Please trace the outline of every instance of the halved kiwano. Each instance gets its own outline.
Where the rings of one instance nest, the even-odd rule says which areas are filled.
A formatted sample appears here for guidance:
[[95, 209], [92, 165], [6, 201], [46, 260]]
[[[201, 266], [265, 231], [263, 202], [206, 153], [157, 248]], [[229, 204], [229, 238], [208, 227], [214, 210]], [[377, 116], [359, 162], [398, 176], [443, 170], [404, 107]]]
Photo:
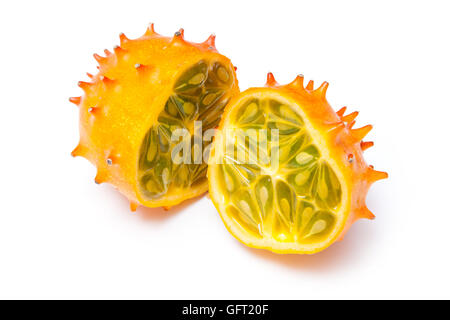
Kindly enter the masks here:
[[[172, 37], [164, 37], [156, 34], [152, 24], [143, 36], [132, 41], [122, 34], [120, 46], [115, 47], [113, 54], [105, 49], [106, 57], [94, 56], [99, 63], [99, 73], [94, 76], [88, 74], [92, 81], [78, 83], [85, 92], [84, 96], [69, 99], [80, 107], [80, 142], [72, 154], [85, 157], [97, 166], [98, 171], [95, 179], [97, 183], [107, 182], [118, 188], [130, 201], [133, 211], [140, 204], [150, 207], [164, 206], [169, 207], [207, 191], [206, 166], [203, 155], [211, 141], [207, 139], [202, 140], [202, 132], [198, 132], [201, 141], [188, 140], [189, 144], [178, 152], [176, 146], [183, 142], [183, 135], [175, 134], [183, 129], [192, 136], [195, 129], [204, 131], [217, 127], [225, 106], [231, 97], [239, 92], [234, 68], [229, 59], [216, 52], [213, 35], [202, 43], [191, 43], [184, 40], [183, 29]], [[202, 128], [196, 129], [194, 121], [202, 121]]]
[[372, 214], [365, 205], [365, 198], [369, 187], [374, 181], [388, 177], [386, 173], [376, 171], [364, 162], [362, 151], [374, 143], [360, 141], [370, 131], [371, 126], [353, 129], [356, 112], [344, 116], [345, 108], [335, 113], [325, 99], [327, 82], [314, 91], [312, 81], [304, 88], [302, 75], [289, 84], [282, 87], [275, 82], [273, 75], [269, 73], [266, 87], [249, 89], [233, 99], [226, 108], [220, 127], [221, 135], [215, 138], [208, 174], [210, 195], [227, 228], [238, 240], [251, 247], [267, 249], [279, 253], [314, 253], [324, 249], [342, 236], [353, 222], [360, 218], [373, 218]]

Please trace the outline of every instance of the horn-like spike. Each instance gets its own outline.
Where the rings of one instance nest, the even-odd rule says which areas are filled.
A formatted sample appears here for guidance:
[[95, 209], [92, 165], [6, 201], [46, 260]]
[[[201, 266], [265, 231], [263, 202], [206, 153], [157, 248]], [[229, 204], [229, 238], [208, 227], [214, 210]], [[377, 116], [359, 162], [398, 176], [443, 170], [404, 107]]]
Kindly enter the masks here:
[[112, 55], [112, 53], [107, 49], [105, 49], [104, 52], [107, 57]]
[[120, 46], [115, 46], [114, 49], [114, 53], [117, 54], [115, 55], [119, 57], [123, 55], [126, 51], [125, 49], [124, 49]]
[[314, 88], [314, 81], [312, 80], [310, 80], [307, 85], [305, 89], [312, 91]]
[[326, 82], [324, 82], [314, 91], [317, 92], [321, 97], [325, 98], [327, 90], [329, 86], [329, 83], [325, 81]]
[[99, 77], [99, 78], [106, 86], [110, 86], [114, 84], [115, 84], [115, 80], [113, 80], [107, 77], [102, 75], [102, 76]]
[[100, 64], [103, 64], [105, 60], [107, 60], [106, 58], [99, 55], [95, 53], [94, 56], [93, 54], [95, 60]]
[[81, 81], [80, 82], [79, 80], [78, 85], [81, 89], [86, 90], [92, 85], [92, 83]]
[[88, 112], [91, 114], [96, 114], [98, 111], [99, 107], [95, 106], [96, 107], [90, 107], [88, 108]]
[[139, 75], [143, 75], [147, 73], [151, 68], [150, 66], [145, 65], [137, 63], [138, 64], [134, 64], [136, 65], [134, 66], [136, 70]]
[[373, 128], [372, 125], [366, 125], [366, 126], [356, 129], [351, 130], [351, 134], [355, 139], [357, 141], [361, 141], [372, 129]]
[[278, 84], [275, 79], [273, 74], [270, 71], [267, 75], [267, 80], [265, 86], [267, 87], [274, 86], [278, 85]]
[[360, 112], [357, 111], [353, 112], [347, 115], [342, 117], [342, 120], [348, 123], [353, 122], [358, 115], [359, 113]]
[[163, 207], [164, 211], [169, 211], [171, 207], [169, 206], [163, 206], [162, 209]]
[[295, 79], [289, 85], [289, 86], [300, 89], [299, 88], [303, 89], [304, 76], [302, 75], [297, 75]]
[[94, 77], [91, 73], [86, 73], [87, 76], [91, 79], [95, 78]]
[[345, 106], [343, 107], [336, 112], [337, 115], [341, 118], [343, 117], [347, 109], [347, 107]]
[[206, 45], [211, 49], [215, 49], [216, 48], [215, 46], [215, 42], [216, 36], [215, 34], [212, 34], [208, 37], [209, 38], [202, 43]]
[[348, 124], [348, 128], [351, 129], [352, 129], [356, 122], [354, 119], [353, 121]]
[[380, 171], [375, 170], [371, 168], [369, 168], [368, 171], [367, 176], [368, 174], [368, 180], [372, 182], [373, 182], [384, 179], [388, 178], [388, 173]]
[[147, 28], [145, 33], [144, 36], [150, 36], [156, 34], [155, 30], [154, 29], [154, 23], [150, 23]]
[[131, 201], [130, 202], [130, 210], [133, 212], [135, 212], [137, 209], [139, 205], [138, 203]]
[[175, 33], [171, 41], [171, 44], [174, 45], [174, 44], [176, 45], [181, 43], [185, 43], [184, 36], [184, 30], [181, 28], [179, 31], [175, 32]]
[[174, 37], [184, 39], [184, 29], [182, 28], [180, 28], [179, 31], [175, 32]]
[[76, 147], [71, 153], [72, 156], [74, 157], [81, 156], [85, 156], [87, 152], [88, 151], [86, 147], [84, 147], [81, 143], [76, 146]]
[[361, 144], [361, 149], [364, 151], [373, 146], [374, 144], [374, 142], [370, 141], [365, 142], [361, 141], [360, 146]]
[[81, 101], [81, 96], [79, 97], [71, 97], [70, 96], [69, 101], [72, 103], [78, 106], [80, 105]]
[[122, 33], [119, 35], [120, 41], [120, 46], [122, 46], [129, 41], [131, 40], [129, 39], [128, 39], [124, 33]]
[[356, 218], [358, 219], [360, 218], [372, 220], [376, 217], [375, 216], [365, 205], [363, 207], [359, 209], [356, 213]]
[[100, 184], [106, 182], [106, 172], [102, 170], [98, 170], [94, 180], [96, 184]]

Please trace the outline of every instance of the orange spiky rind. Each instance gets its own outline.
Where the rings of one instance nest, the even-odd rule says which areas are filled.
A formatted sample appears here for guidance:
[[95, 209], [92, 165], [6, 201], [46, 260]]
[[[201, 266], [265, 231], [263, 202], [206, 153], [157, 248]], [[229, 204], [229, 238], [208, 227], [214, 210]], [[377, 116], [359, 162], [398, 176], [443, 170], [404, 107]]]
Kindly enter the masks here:
[[105, 51], [106, 58], [95, 53], [94, 57], [99, 63], [97, 75], [87, 74], [91, 82], [80, 81], [79, 85], [85, 93], [81, 98], [70, 98], [71, 102], [79, 105], [80, 123], [80, 143], [72, 152], [72, 156], [83, 156], [97, 167], [96, 183], [111, 183], [129, 199], [131, 203], [152, 207], [175, 205], [185, 200], [203, 194], [207, 189], [206, 182], [177, 194], [171, 194], [162, 199], [150, 200], [142, 195], [137, 180], [136, 172], [140, 145], [147, 131], [157, 120], [158, 115], [164, 108], [165, 101], [173, 92], [173, 87], [177, 78], [189, 68], [202, 60], [216, 61], [228, 67], [233, 81], [229, 94], [234, 95], [239, 91], [233, 65], [230, 60], [205, 45], [214, 45], [214, 35], [204, 43], [185, 42], [182, 28], [174, 37], [164, 37], [155, 32], [152, 23], [143, 36], [137, 39], [130, 39], [122, 33], [120, 37], [120, 45], [114, 47], [113, 51]]
[[270, 73], [264, 88], [250, 88], [231, 100], [226, 109], [218, 130], [224, 129], [225, 119], [231, 118], [230, 114], [233, 108], [249, 97], [264, 97], [265, 92], [270, 97], [280, 96], [299, 106], [315, 132], [323, 139], [329, 158], [333, 160], [345, 187], [347, 197], [343, 203], [343, 211], [342, 221], [335, 233], [323, 246], [310, 249], [300, 252], [296, 249], [283, 247], [269, 247], [255, 240], [250, 240], [240, 237], [239, 232], [228, 224], [223, 203], [220, 194], [213, 183], [216, 178], [215, 164], [209, 165], [208, 174], [210, 187], [209, 193], [227, 228], [238, 240], [251, 247], [267, 249], [279, 253], [313, 253], [323, 250], [335, 242], [342, 239], [352, 224], [359, 219], [374, 219], [374, 214], [367, 208], [365, 200], [369, 188], [374, 182], [388, 177], [388, 173], [374, 170], [372, 166], [367, 165], [363, 157], [363, 151], [372, 146], [373, 142], [361, 142], [372, 128], [371, 124], [357, 129], [351, 129], [358, 113], [354, 112], [345, 116], [346, 106], [335, 112], [326, 100], [326, 94], [328, 83], [324, 83], [314, 91], [314, 81], [310, 81], [304, 87], [304, 79], [302, 75], [296, 77], [294, 81], [286, 85], [281, 85], [276, 82], [274, 76]]

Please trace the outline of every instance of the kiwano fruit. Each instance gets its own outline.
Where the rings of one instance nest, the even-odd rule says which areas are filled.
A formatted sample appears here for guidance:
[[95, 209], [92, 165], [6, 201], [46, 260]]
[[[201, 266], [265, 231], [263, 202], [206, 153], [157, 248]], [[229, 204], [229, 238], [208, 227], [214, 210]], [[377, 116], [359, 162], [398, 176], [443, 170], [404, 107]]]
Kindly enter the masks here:
[[[202, 120], [202, 131], [217, 127], [224, 108], [231, 96], [239, 92], [234, 68], [229, 59], [218, 53], [215, 47], [215, 36], [211, 35], [204, 43], [185, 42], [182, 28], [172, 37], [164, 37], [156, 33], [152, 24], [141, 38], [131, 40], [121, 33], [119, 46], [114, 47], [114, 52], [105, 50], [106, 57], [94, 55], [99, 64], [97, 75], [89, 75], [91, 82], [79, 82], [79, 86], [85, 91], [83, 96], [69, 99], [79, 107], [80, 142], [71, 155], [84, 157], [97, 167], [96, 183], [110, 183], [130, 200], [131, 209], [135, 211], [139, 204], [150, 207], [169, 207], [206, 192], [208, 187], [206, 176], [207, 162], [186, 160], [173, 162], [171, 154], [178, 142], [171, 139], [173, 133], [178, 129], [184, 129], [193, 134], [195, 120]], [[206, 150], [212, 141], [201, 141], [202, 150]], [[193, 151], [189, 157], [195, 156]]]
[[210, 195], [227, 229], [241, 242], [251, 247], [267, 249], [279, 253], [303, 253], [310, 254], [323, 250], [342, 237], [355, 220], [362, 218], [374, 218], [364, 202], [371, 183], [387, 177], [387, 173], [376, 171], [363, 160], [363, 151], [374, 144], [361, 141], [371, 129], [371, 125], [353, 129], [357, 112], [345, 114], [345, 107], [335, 113], [324, 97], [329, 83], [324, 83], [314, 91], [312, 80], [304, 88], [302, 75], [289, 84], [280, 86], [269, 72], [266, 87], [249, 89], [232, 99], [226, 108], [219, 128], [223, 134], [214, 140], [208, 172]]

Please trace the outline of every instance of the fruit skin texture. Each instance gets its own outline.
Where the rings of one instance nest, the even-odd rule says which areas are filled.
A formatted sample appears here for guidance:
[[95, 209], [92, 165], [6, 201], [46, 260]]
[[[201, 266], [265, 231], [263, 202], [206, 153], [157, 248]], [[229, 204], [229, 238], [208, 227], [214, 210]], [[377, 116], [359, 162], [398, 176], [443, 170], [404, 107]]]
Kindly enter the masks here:
[[72, 156], [81, 156], [87, 159], [97, 167], [96, 183], [110, 183], [129, 199], [131, 210], [136, 210], [138, 204], [150, 207], [170, 207], [190, 198], [200, 195], [207, 191], [207, 181], [199, 186], [171, 194], [159, 199], [149, 200], [144, 198], [139, 191], [137, 172], [140, 146], [147, 131], [157, 119], [173, 89], [175, 81], [187, 69], [201, 60], [215, 60], [228, 67], [234, 79], [234, 84], [230, 91], [234, 94], [239, 92], [234, 68], [229, 59], [219, 54], [215, 47], [215, 36], [211, 35], [204, 43], [192, 43], [184, 40], [184, 33], [182, 29], [172, 37], [163, 37], [155, 32], [152, 23], [142, 37], [134, 40], [128, 39], [124, 34], [120, 34], [120, 46], [114, 47], [114, 53], [105, 50], [106, 57], [94, 55], [99, 64], [99, 73], [94, 76], [88, 74], [92, 82], [79, 82], [79, 86], [85, 91], [83, 96], [68, 99], [79, 107], [79, 116], [80, 142], [72, 152]]
[[[224, 217], [226, 214], [222, 203], [223, 197], [218, 190], [214, 172], [216, 168], [213, 161], [208, 170], [209, 190], [213, 202], [219, 212], [224, 223], [229, 232], [242, 243], [254, 248], [266, 249], [276, 253], [293, 254], [312, 254], [323, 250], [336, 241], [341, 240], [354, 222], [362, 218], [371, 219], [375, 217], [366, 206], [365, 199], [370, 186], [376, 181], [387, 178], [388, 173], [374, 170], [372, 166], [367, 165], [363, 157], [363, 151], [372, 146], [373, 142], [362, 141], [372, 128], [371, 124], [357, 129], [353, 129], [358, 111], [344, 115], [346, 107], [335, 112], [326, 100], [327, 81], [315, 90], [313, 80], [304, 86], [304, 76], [299, 74], [293, 82], [286, 85], [279, 85], [269, 72], [265, 88], [251, 88], [234, 97], [226, 107], [218, 130], [225, 130], [224, 122], [231, 114], [233, 107], [238, 107], [240, 99], [244, 96], [256, 93], [262, 95], [266, 92], [271, 92], [275, 91], [299, 105], [314, 129], [319, 132], [325, 143], [330, 156], [335, 162], [338, 167], [346, 187], [347, 203], [344, 213], [344, 222], [334, 236], [327, 241], [323, 246], [313, 247], [307, 250], [300, 250], [296, 248], [277, 247], [262, 245], [253, 241], [239, 237]], [[214, 143], [212, 154], [214, 158], [216, 143]]]

